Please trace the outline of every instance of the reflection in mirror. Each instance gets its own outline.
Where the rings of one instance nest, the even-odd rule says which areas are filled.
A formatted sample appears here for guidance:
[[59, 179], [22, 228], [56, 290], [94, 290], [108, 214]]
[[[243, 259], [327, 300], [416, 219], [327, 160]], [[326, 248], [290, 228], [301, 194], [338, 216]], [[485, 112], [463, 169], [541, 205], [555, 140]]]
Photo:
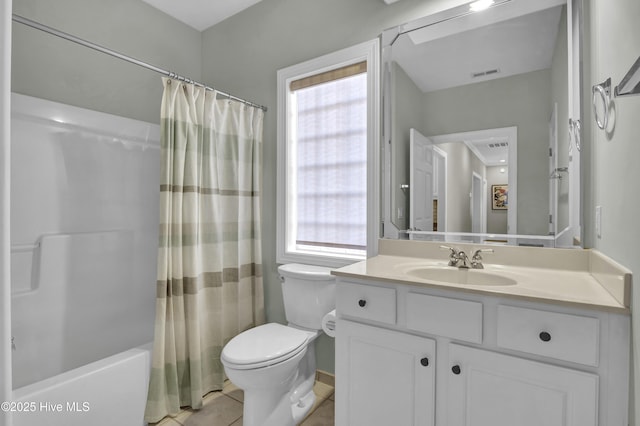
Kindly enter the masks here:
[[[578, 42], [570, 34], [576, 20], [566, 18], [578, 12], [570, 6], [578, 0], [569, 0], [569, 7], [562, 0], [509, 0], [479, 13], [470, 13], [465, 5], [408, 23], [383, 32], [385, 143], [384, 237], [554, 246], [580, 245], [579, 153], [570, 138], [569, 119], [579, 120], [579, 90], [571, 90], [579, 81], [579, 68], [571, 64], [578, 51], [571, 45]], [[571, 111], [577, 105], [577, 113]]]

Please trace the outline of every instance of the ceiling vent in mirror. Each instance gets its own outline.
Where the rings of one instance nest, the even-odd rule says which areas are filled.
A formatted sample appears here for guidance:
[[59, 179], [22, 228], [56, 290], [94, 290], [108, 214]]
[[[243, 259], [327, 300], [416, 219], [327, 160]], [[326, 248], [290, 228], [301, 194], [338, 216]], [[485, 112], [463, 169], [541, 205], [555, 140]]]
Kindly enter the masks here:
[[496, 69], [494, 69], [478, 72], [473, 72], [471, 75], [472, 78], [477, 78], [481, 77], [488, 76], [500, 73], [500, 71], [497, 67]]
[[499, 142], [497, 143], [489, 143], [487, 146], [490, 148], [496, 149], [499, 148], [503, 148], [508, 147], [508, 142]]

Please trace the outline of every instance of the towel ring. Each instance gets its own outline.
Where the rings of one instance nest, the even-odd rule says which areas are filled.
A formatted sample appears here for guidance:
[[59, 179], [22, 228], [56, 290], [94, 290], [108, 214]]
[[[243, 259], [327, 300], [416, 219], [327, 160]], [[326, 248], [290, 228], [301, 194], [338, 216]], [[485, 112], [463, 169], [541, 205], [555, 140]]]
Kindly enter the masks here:
[[[611, 93], [611, 77], [604, 81], [605, 82], [592, 86], [592, 100], [593, 110], [595, 118], [596, 123], [599, 128], [603, 130], [607, 128], [608, 122], [609, 111], [611, 99], [610, 95]], [[603, 107], [603, 117], [602, 121], [598, 118], [597, 107], [596, 102], [598, 98], [598, 94], [602, 101]]]
[[[581, 152], [581, 126], [580, 121], [579, 119], [575, 120], [574, 120], [570, 118], [569, 121], [569, 131], [571, 136], [572, 134], [577, 150]], [[570, 146], [570, 152], [571, 150], [571, 144]]]

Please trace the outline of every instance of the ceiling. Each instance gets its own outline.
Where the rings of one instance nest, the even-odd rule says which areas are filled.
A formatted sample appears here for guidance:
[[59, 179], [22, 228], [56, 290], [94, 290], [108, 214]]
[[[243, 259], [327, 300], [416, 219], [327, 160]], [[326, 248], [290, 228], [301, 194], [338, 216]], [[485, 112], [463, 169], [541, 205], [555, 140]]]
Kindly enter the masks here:
[[[439, 38], [429, 37], [423, 42], [414, 43], [415, 38], [411, 34], [400, 36], [393, 45], [393, 58], [424, 93], [428, 92], [549, 68], [552, 60], [558, 30], [562, 7], [555, 7], [547, 9]], [[472, 74], [482, 74], [475, 78]]]
[[199, 31], [202, 31], [251, 6], [262, 0], [182, 0], [178, 1], [172, 0], [142, 0], [146, 3], [156, 8]]

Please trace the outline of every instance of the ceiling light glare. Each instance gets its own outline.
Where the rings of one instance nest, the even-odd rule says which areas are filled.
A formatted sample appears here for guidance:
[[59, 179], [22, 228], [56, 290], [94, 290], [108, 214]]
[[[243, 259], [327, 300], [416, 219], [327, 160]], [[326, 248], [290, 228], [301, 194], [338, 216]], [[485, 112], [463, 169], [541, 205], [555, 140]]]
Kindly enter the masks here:
[[474, 2], [469, 5], [470, 9], [470, 11], [474, 12], [478, 12], [484, 10], [488, 8], [494, 4], [494, 0], [479, 0]]

